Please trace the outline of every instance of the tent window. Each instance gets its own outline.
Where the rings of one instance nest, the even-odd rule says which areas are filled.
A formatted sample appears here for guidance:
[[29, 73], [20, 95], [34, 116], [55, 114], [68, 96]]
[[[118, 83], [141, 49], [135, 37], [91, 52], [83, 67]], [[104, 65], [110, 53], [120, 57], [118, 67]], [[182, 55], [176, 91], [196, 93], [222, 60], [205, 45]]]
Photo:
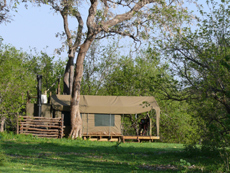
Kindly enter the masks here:
[[95, 114], [95, 126], [115, 126], [114, 119], [115, 121], [115, 117], [114, 115], [106, 114]]

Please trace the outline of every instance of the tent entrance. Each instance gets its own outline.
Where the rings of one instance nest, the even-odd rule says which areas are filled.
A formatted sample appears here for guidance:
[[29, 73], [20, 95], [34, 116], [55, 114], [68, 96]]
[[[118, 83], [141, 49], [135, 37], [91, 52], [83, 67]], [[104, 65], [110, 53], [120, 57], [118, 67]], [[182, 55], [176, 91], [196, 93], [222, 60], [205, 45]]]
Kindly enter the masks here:
[[62, 111], [61, 114], [64, 115], [64, 125], [65, 127], [64, 132], [65, 136], [68, 136], [71, 130], [71, 124], [70, 115], [70, 111]]

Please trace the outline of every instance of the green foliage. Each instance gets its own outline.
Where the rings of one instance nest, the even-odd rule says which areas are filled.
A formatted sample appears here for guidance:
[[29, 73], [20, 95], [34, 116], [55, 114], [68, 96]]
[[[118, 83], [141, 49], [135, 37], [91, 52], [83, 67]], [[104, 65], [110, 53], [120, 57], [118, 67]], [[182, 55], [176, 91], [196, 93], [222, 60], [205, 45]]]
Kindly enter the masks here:
[[158, 99], [158, 104], [160, 105], [161, 109], [160, 132], [161, 136], [161, 140], [165, 142], [184, 143], [184, 144], [189, 143], [198, 143], [201, 136], [201, 132], [202, 132], [201, 128], [199, 126], [199, 119], [198, 119], [193, 116], [193, 112], [189, 111], [190, 107], [192, 106], [184, 101], [182, 101], [162, 100]]
[[[185, 28], [183, 34], [179, 33], [173, 38], [166, 40], [168, 41], [160, 45], [164, 52], [171, 62], [171, 72], [179, 78], [183, 90], [187, 92], [186, 99], [192, 106], [193, 111], [193, 116], [202, 121], [198, 122], [199, 128], [202, 129], [200, 135], [203, 149], [213, 151], [221, 149], [225, 150], [229, 146], [230, 138], [229, 132], [230, 132], [229, 118], [230, 112], [230, 99], [229, 95], [230, 91], [230, 80], [229, 61], [230, 49], [229, 45], [230, 35], [230, 18], [229, 1], [222, 1], [222, 3], [218, 3], [215, 1], [211, 0], [207, 2], [210, 8], [210, 14], [201, 10], [202, 19], [199, 20], [199, 28], [193, 32], [189, 29]], [[226, 167], [229, 167], [229, 163], [226, 161]]]
[[154, 89], [151, 85], [155, 86], [154, 81], [158, 80], [158, 77], [162, 75], [163, 72], [164, 74], [165, 67], [163, 66], [159, 67], [159, 57], [158, 57], [156, 52], [150, 50], [148, 50], [152, 52], [150, 54], [143, 52], [143, 56], [133, 59], [130, 57], [122, 57], [119, 61], [117, 67], [112, 72], [112, 73], [107, 79], [104, 86], [106, 94], [111, 95], [120, 95], [141, 96], [147, 96], [153, 93]]
[[[0, 117], [6, 117], [7, 119], [6, 124], [8, 129], [9, 125], [12, 131], [12, 127], [14, 127], [16, 122], [16, 116], [23, 113], [25, 109], [27, 98], [27, 92], [28, 90], [31, 96], [37, 96], [37, 82], [36, 75], [38, 74], [43, 75], [43, 92], [51, 87], [54, 82], [56, 82], [58, 77], [64, 73], [64, 68], [65, 62], [61, 61], [61, 60], [54, 62], [54, 57], [49, 57], [46, 53], [41, 53], [41, 56], [30, 56], [25, 53], [15, 49], [14, 47], [1, 45], [0, 50], [0, 73], [1, 71], [0, 80]], [[50, 89], [55, 93], [57, 86]]]
[[7, 157], [5, 156], [4, 151], [1, 146], [0, 144], [0, 167], [5, 165], [7, 161]]
[[[179, 93], [179, 90], [177, 89], [176, 82], [169, 74], [167, 70], [168, 66], [167, 64], [161, 64], [160, 61], [159, 54], [153, 49], [150, 48], [145, 51], [142, 51], [141, 56], [134, 59], [126, 57], [122, 57], [118, 62], [118, 65], [110, 73], [107, 77], [105, 81], [103, 86], [99, 92], [102, 95], [135, 96], [153, 96], [156, 98], [159, 105], [161, 109], [160, 132], [161, 137], [161, 141], [166, 142], [183, 143], [194, 142], [198, 142], [199, 136], [200, 138], [199, 131], [197, 120], [193, 116], [193, 111], [189, 112], [190, 105], [184, 101], [175, 101], [169, 100], [165, 97], [165, 93]], [[123, 121], [124, 131], [123, 133], [127, 135], [137, 135], [139, 127], [140, 119], [144, 118], [148, 115], [144, 114], [136, 116], [134, 115], [124, 116], [122, 120]], [[154, 126], [152, 130], [154, 136], [156, 131], [155, 126], [155, 117], [154, 112], [150, 116], [152, 117]]]
[[[59, 77], [60, 79], [61, 92], [63, 89], [63, 76], [65, 68], [66, 62], [67, 61], [62, 61], [60, 58], [56, 61], [54, 61], [54, 55], [53, 57], [49, 57], [46, 53], [43, 52], [42, 51], [40, 56], [33, 57], [33, 61], [34, 61], [32, 69], [31, 67], [31, 72], [32, 70], [34, 74], [37, 74], [42, 75], [42, 87], [43, 93], [48, 90], [55, 94], [56, 93], [57, 85], [57, 81]], [[55, 86], [51, 86], [54, 84], [55, 82]]]
[[2, 46], [0, 52], [0, 69], [1, 73], [0, 78], [0, 108], [1, 114], [18, 114], [21, 110], [21, 109], [25, 108], [24, 101], [26, 98], [26, 91], [31, 90], [35, 93], [35, 80], [36, 80], [33, 73], [32, 74], [29, 70], [31, 63], [27, 54], [21, 52], [12, 47], [6, 46]]
[[118, 50], [117, 49], [119, 45], [119, 41], [115, 41], [111, 43], [110, 44], [109, 42], [107, 46], [100, 46], [100, 42], [98, 41], [94, 41], [91, 46], [88, 52], [84, 61], [84, 69], [83, 78], [81, 84], [81, 94], [90, 95], [103, 95], [103, 90], [101, 93], [101, 88], [103, 88], [103, 84], [107, 79], [112, 70], [117, 67], [117, 63], [119, 55], [117, 54]]

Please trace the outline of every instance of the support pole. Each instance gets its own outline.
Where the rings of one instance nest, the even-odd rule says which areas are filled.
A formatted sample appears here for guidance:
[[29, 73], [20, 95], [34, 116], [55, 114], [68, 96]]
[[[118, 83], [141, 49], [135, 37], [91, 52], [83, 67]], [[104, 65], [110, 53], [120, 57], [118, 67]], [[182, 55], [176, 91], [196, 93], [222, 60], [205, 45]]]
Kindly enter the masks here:
[[42, 75], [37, 75], [38, 86], [37, 89], [37, 99], [38, 113], [38, 117], [41, 117], [41, 100], [42, 86]]
[[60, 86], [60, 78], [58, 78], [58, 82], [57, 95], [60, 95], [61, 91]]

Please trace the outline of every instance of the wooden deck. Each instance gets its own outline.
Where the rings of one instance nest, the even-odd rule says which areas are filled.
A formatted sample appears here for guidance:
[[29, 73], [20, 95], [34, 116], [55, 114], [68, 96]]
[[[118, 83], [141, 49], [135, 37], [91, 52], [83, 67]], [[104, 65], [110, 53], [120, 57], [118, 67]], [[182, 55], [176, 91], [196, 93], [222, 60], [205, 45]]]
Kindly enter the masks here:
[[153, 140], [160, 139], [160, 137], [158, 136], [122, 136], [122, 141], [125, 142], [125, 140], [137, 140], [137, 142], [141, 142], [141, 139], [143, 142], [143, 140], [147, 141], [146, 140], [153, 142]]
[[106, 135], [83, 135], [83, 139], [85, 140], [89, 139], [87, 140], [94, 141], [110, 141], [115, 142], [120, 141], [125, 142], [125, 140], [136, 140], [138, 142], [145, 141], [149, 141], [153, 142], [153, 140], [156, 140], [161, 138], [157, 136], [131, 136], [115, 135], [110, 135], [112, 136]]
[[121, 141], [122, 135], [83, 135], [83, 139], [85, 140], [89, 139], [87, 140], [94, 141], [110, 141], [112, 142]]

